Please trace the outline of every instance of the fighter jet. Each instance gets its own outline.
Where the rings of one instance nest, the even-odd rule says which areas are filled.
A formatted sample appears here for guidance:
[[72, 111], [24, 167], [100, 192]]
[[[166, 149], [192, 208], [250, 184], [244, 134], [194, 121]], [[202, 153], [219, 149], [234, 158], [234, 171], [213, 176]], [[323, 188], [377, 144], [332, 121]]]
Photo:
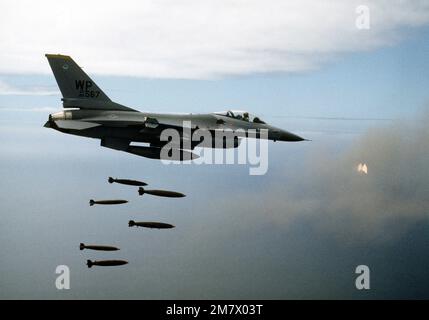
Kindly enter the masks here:
[[[57, 112], [49, 115], [49, 119], [44, 126], [69, 134], [86, 137], [100, 139], [101, 146], [153, 159], [165, 159], [166, 155], [160, 151], [168, 142], [161, 138], [161, 133], [166, 129], [176, 129], [180, 136], [180, 141], [171, 149], [167, 159], [172, 159], [174, 153], [180, 158], [172, 160], [190, 160], [199, 157], [192, 151], [196, 146], [214, 148], [234, 148], [238, 147], [243, 137], [249, 137], [249, 130], [256, 133], [254, 138], [263, 138], [262, 129], [266, 129], [268, 133], [266, 138], [275, 141], [301, 141], [305, 139], [287, 131], [277, 128], [266, 123], [258, 117], [254, 116], [247, 112], [234, 110], [204, 114], [168, 114], [145, 112], [141, 112], [112, 101], [90, 77], [80, 68], [70, 56], [51, 54], [46, 54], [49, 63], [61, 92], [64, 111]], [[203, 139], [193, 141], [192, 137], [194, 132], [199, 129], [206, 130], [211, 134], [210, 141]], [[238, 132], [239, 128], [240, 135], [229, 136], [227, 142], [224, 136], [219, 139], [219, 132]], [[132, 142], [149, 144], [147, 146], [132, 146]], [[185, 133], [185, 128], [189, 130], [191, 135]]]

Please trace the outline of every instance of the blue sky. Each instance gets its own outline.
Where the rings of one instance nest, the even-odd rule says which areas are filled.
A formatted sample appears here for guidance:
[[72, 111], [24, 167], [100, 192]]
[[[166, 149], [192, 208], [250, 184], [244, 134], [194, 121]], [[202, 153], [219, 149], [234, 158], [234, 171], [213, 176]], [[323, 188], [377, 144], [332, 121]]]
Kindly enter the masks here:
[[[92, 34], [64, 33], [76, 23], [85, 23], [91, 16], [76, 15], [51, 2], [53, 16], [30, 2], [22, 2], [28, 10], [18, 10], [14, 1], [4, 2], [2, 12], [10, 12], [0, 23], [11, 23], [7, 29], [0, 25], [0, 42], [5, 46], [0, 55], [0, 176], [2, 221], [0, 225], [0, 298], [82, 299], [103, 298], [157, 299], [242, 298], [256, 299], [343, 298], [429, 298], [429, 280], [427, 251], [429, 175], [426, 167], [429, 156], [428, 104], [429, 48], [428, 9], [424, 2], [373, 2], [373, 27], [368, 35], [358, 35], [347, 24], [357, 2], [331, 1], [336, 9], [326, 26], [315, 23], [331, 12], [319, 3], [272, 1], [272, 9], [279, 12], [268, 21], [273, 12], [252, 1], [245, 7], [191, 1], [186, 9], [136, 2], [126, 8], [116, 4], [103, 7], [104, 17], [94, 21]], [[311, 143], [269, 143], [269, 170], [264, 176], [249, 176], [247, 165], [164, 165], [160, 162], [100, 147], [99, 141], [70, 136], [42, 127], [50, 112], [61, 109], [61, 98], [43, 52], [70, 54], [114, 101], [137, 109], [159, 112], [211, 112], [229, 108], [250, 110], [272, 124], [309, 138]], [[107, 184], [108, 176], [146, 180], [151, 187], [183, 191], [188, 197], [176, 200], [137, 196], [135, 188]], [[80, 242], [120, 246], [114, 257], [131, 261], [126, 267], [106, 269], [85, 267], [85, 260], [112, 258], [109, 254], [77, 250]], [[371, 268], [372, 290], [364, 292], [354, 289], [355, 266], [365, 264]], [[139, 230], [126, 227], [129, 219], [162, 221], [176, 225], [174, 230]], [[59, 291], [54, 287], [56, 265], [67, 264], [71, 270], [71, 290]], [[89, 198], [128, 198], [129, 204], [112, 208], [88, 207]], [[369, 176], [358, 175], [355, 168], [358, 162], [368, 163]], [[29, 26], [6, 32], [21, 19], [27, 19]], [[256, 11], [267, 24], [252, 23]], [[115, 29], [116, 14], [125, 22]], [[297, 12], [298, 21], [289, 18], [290, 11]], [[141, 32], [147, 41], [135, 41]], [[54, 22], [57, 28], [46, 28]], [[333, 120], [322, 117], [346, 118]], [[182, 19], [187, 23], [176, 25]]]
[[[186, 80], [148, 79], [133, 77], [119, 77], [93, 76], [99, 84], [115, 101], [144, 110], [166, 112], [209, 112], [230, 108], [247, 109], [254, 113], [262, 115], [268, 120], [281, 125], [285, 117], [339, 117], [362, 118], [397, 118], [415, 113], [426, 106], [428, 99], [426, 87], [428, 81], [429, 69], [427, 55], [429, 48], [429, 32], [426, 28], [418, 31], [409, 32], [409, 37], [399, 44], [374, 51], [347, 54], [315, 71], [296, 74], [273, 73], [231, 77], [215, 80]], [[0, 102], [2, 107], [11, 108], [36, 108], [41, 107], [60, 108], [59, 95], [44, 96], [1, 95]], [[50, 75], [43, 76], [33, 75], [18, 75], [2, 74], [0, 80], [20, 89], [37, 88], [52, 91], [57, 90], [54, 78]], [[87, 71], [91, 74], [91, 66], [84, 66]], [[80, 57], [74, 57], [78, 62]]]

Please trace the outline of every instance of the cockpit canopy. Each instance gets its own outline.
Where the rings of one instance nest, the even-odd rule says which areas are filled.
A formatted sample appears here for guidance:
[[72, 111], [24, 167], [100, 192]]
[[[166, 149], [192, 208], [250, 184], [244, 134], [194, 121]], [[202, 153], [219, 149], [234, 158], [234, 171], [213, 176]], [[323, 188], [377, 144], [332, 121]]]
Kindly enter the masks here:
[[215, 114], [216, 114], [229, 117], [232, 118], [248, 122], [258, 123], [265, 124], [264, 120], [263, 122], [258, 116], [253, 115], [246, 111], [234, 110], [227, 110], [229, 111], [215, 112]]

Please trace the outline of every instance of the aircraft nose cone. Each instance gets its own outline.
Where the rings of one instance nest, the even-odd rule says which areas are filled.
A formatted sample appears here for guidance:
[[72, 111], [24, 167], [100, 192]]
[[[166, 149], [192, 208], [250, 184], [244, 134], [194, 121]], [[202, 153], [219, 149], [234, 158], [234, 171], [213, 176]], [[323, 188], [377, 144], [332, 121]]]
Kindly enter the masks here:
[[304, 141], [305, 139], [301, 137], [290, 132], [284, 130], [276, 129], [277, 130], [273, 130], [269, 138], [275, 141], [288, 141], [293, 142]]
[[280, 134], [280, 141], [291, 141], [293, 142], [304, 141], [305, 139], [299, 136], [292, 133], [286, 131], [282, 131]]

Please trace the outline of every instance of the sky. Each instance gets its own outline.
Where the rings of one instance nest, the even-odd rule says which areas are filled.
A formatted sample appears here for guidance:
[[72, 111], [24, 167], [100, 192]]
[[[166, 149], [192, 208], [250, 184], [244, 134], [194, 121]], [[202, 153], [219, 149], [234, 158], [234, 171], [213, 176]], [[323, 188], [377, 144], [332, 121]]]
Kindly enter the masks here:
[[[0, 212], [0, 299], [213, 299], [421, 299], [429, 297], [428, 221], [429, 95], [427, 88], [429, 77], [429, 4], [425, 1], [255, 1], [130, 1], [126, 3], [76, 2], [71, 8], [54, 1], [2, 1], [0, 5], [0, 158]], [[312, 140], [299, 143], [269, 143], [269, 169], [264, 176], [250, 176], [248, 165], [171, 165], [100, 147], [98, 141], [66, 135], [43, 127], [50, 113], [61, 110], [60, 94], [44, 53], [70, 54], [112, 100], [139, 110], [158, 112], [209, 112], [229, 109], [247, 109], [267, 122]], [[134, 187], [107, 184], [108, 176], [145, 180], [153, 188], [176, 190], [188, 195], [182, 199], [164, 199], [147, 196], [139, 197]], [[127, 227], [129, 219], [167, 222], [177, 226], [171, 230], [141, 230]], [[360, 291], [355, 288], [355, 268], [363, 263], [371, 269], [371, 289]], [[86, 259], [128, 259], [129, 265], [116, 268], [86, 268]], [[56, 290], [56, 265], [70, 266], [70, 290]], [[128, 198], [129, 204], [112, 207], [88, 207], [89, 198]], [[121, 250], [113, 254], [78, 250], [79, 242], [119, 246]], [[356, 28], [357, 9], [361, 4], [370, 9], [370, 29]], [[356, 169], [359, 162], [368, 164], [368, 175], [359, 174]]]

